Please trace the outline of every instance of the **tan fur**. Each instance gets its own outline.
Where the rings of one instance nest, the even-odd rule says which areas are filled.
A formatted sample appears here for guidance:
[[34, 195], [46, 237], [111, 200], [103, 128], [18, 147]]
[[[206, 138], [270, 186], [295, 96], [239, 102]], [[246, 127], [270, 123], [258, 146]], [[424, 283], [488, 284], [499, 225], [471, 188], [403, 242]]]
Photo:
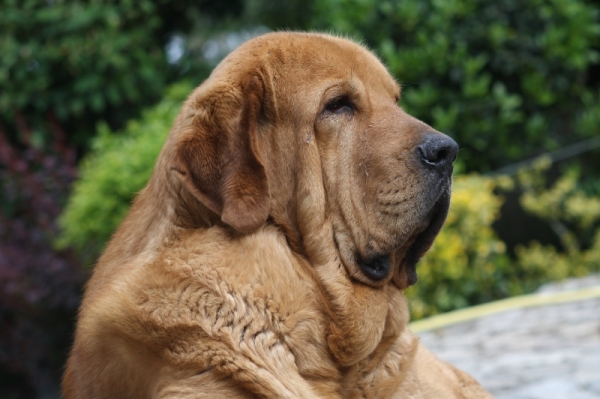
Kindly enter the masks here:
[[[138, 197], [94, 269], [80, 311], [75, 340], [62, 386], [66, 398], [319, 398], [484, 398], [489, 396], [472, 378], [444, 363], [422, 348], [407, 326], [409, 317], [403, 290], [410, 284], [406, 263], [407, 251], [429, 222], [435, 188], [414, 158], [415, 148], [432, 128], [404, 113], [396, 104], [400, 89], [379, 61], [365, 49], [347, 40], [319, 34], [271, 33], [246, 43], [225, 59], [185, 102], [160, 155], [150, 182]], [[378, 254], [390, 254], [392, 273], [381, 281], [374, 281], [362, 273], [356, 257], [367, 259]], [[353, 111], [328, 112], [332, 100], [344, 96], [352, 101]]]

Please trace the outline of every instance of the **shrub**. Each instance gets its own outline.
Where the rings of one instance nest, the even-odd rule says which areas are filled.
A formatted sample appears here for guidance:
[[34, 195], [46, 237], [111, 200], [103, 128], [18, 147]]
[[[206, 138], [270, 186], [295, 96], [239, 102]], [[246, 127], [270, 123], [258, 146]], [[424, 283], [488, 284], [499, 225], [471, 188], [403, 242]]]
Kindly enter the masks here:
[[73, 247], [88, 265], [97, 258], [113, 232], [125, 216], [131, 202], [136, 194], [147, 183], [157, 157], [185, 97], [191, 90], [191, 85], [187, 83], [180, 83], [170, 87], [164, 99], [158, 104], [143, 112], [139, 121], [130, 121], [123, 130], [117, 134], [112, 133], [106, 124], [99, 125], [97, 137], [93, 140], [91, 152], [80, 165], [78, 181], [74, 184], [73, 191], [59, 221], [62, 231], [57, 243], [60, 248]]
[[502, 199], [494, 193], [495, 190], [508, 184], [507, 179], [494, 179], [473, 174], [458, 176], [454, 179], [452, 200], [449, 214], [446, 223], [431, 249], [417, 265], [418, 283], [407, 291], [410, 300], [412, 317], [417, 319], [422, 317], [508, 296], [511, 290], [507, 272], [512, 266], [504, 244], [496, 235], [491, 226], [499, 215]]
[[[551, 229], [560, 240], [563, 250], [559, 252], [555, 247], [548, 245], [544, 246], [535, 241], [525, 245], [518, 245], [516, 250], [520, 276], [528, 276], [540, 283], [572, 277], [579, 277], [600, 270], [600, 197], [586, 193], [579, 183], [580, 173], [578, 168], [572, 166], [548, 188], [544, 174], [550, 165], [549, 159], [542, 157], [531, 171], [520, 173], [516, 179], [523, 193], [521, 203], [524, 209], [546, 221]], [[525, 291], [531, 287], [523, 287]]]
[[[416, 319], [509, 296], [530, 293], [546, 282], [581, 276], [600, 270], [600, 198], [588, 194], [578, 185], [579, 173], [577, 169], [569, 169], [549, 187], [544, 172], [550, 165], [548, 158], [542, 158], [533, 170], [521, 171], [516, 178], [500, 177], [485, 177], [477, 175], [460, 175], [455, 177], [452, 202], [447, 222], [430, 250], [416, 267], [420, 282], [406, 292], [410, 300], [412, 316]], [[505, 245], [492, 230], [492, 224], [499, 215], [502, 199], [497, 193], [518, 188], [522, 191], [521, 201], [525, 210], [545, 221], [561, 240], [563, 248], [557, 248], [551, 245], [542, 245], [536, 241], [516, 246], [516, 258], [509, 258]]]
[[6, 126], [8, 137], [15, 137], [18, 129], [19, 119], [26, 119], [38, 144], [50, 141], [52, 137], [48, 128], [49, 123], [60, 124], [67, 133], [69, 141], [83, 144], [87, 142], [90, 122], [105, 119], [117, 122], [138, 104], [148, 104], [148, 99], [155, 99], [164, 87], [167, 64], [161, 43], [155, 39], [162, 23], [154, 2], [149, 0], [138, 2], [102, 2], [86, 0], [41, 2], [6, 0], [0, 18], [4, 34], [1, 41], [3, 56], [0, 60], [0, 120]]
[[50, 125], [60, 125], [67, 133], [69, 142], [85, 149], [98, 121], [106, 121], [112, 126], [122, 126], [128, 119], [138, 116], [141, 109], [155, 103], [163, 94], [167, 83], [184, 75], [193, 76], [205, 73], [204, 59], [177, 47], [177, 39], [189, 32], [201, 17], [210, 21], [204, 27], [218, 24], [238, 14], [242, 8], [241, 0], [232, 0], [225, 3], [214, 1], [189, 2], [178, 0], [137, 0], [111, 1], [89, 0], [3, 0], [0, 16], [1, 35], [0, 80], [0, 120], [7, 135], [11, 140], [18, 136], [19, 125], [25, 120], [32, 129], [35, 142], [39, 145], [52, 140]]

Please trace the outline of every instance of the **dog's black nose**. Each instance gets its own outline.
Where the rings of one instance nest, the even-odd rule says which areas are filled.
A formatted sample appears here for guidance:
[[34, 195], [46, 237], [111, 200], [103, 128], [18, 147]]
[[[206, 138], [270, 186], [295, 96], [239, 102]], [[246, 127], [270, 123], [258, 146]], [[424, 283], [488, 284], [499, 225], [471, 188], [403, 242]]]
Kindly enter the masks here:
[[441, 170], [451, 166], [456, 159], [459, 147], [457, 143], [452, 139], [445, 135], [437, 133], [427, 133], [424, 140], [417, 148], [418, 153], [416, 154], [425, 165]]

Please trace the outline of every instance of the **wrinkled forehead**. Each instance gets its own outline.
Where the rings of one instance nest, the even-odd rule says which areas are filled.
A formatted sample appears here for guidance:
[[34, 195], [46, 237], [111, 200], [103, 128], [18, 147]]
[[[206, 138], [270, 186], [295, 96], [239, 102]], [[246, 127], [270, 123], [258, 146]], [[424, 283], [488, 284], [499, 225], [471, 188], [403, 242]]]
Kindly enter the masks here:
[[223, 60], [213, 73], [214, 77], [220, 76], [227, 77], [238, 76], [251, 73], [258, 73], [271, 80], [276, 80], [285, 86], [287, 80], [291, 86], [300, 83], [304, 86], [321, 85], [325, 81], [336, 81], [358, 82], [375, 90], [380, 90], [394, 97], [399, 95], [400, 87], [376, 56], [363, 47], [347, 39], [318, 34], [281, 32], [267, 34], [246, 42]]

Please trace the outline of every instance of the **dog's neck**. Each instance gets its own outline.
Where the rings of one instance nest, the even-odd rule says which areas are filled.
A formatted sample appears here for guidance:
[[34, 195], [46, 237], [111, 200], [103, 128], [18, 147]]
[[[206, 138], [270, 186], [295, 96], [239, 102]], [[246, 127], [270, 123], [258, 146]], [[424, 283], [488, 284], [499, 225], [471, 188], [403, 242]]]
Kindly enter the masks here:
[[[150, 260], [162, 247], [165, 243], [183, 229], [193, 227], [209, 227], [219, 218], [201, 204], [186, 190], [175, 176], [167, 168], [161, 167], [162, 157], [158, 161], [157, 167], [147, 185], [136, 197], [127, 216], [113, 236], [95, 268], [95, 273], [109, 273], [123, 267], [133, 259], [144, 257]], [[132, 221], [136, 222], [135, 226]]]
[[[269, 181], [275, 181], [273, 190], [280, 189], [276, 192], [272, 192], [271, 217], [274, 223], [283, 230], [290, 246], [298, 255], [308, 259], [331, 313], [328, 329], [328, 343], [332, 353], [341, 366], [350, 366], [374, 353], [380, 345], [391, 342], [406, 328], [409, 318], [406, 300], [402, 292], [396, 287], [390, 284], [377, 288], [370, 287], [352, 279], [342, 262], [339, 250], [334, 240], [333, 226], [328, 212], [323, 183], [310, 174], [310, 169], [300, 167], [294, 176], [271, 175]], [[319, 162], [317, 154], [309, 154], [315, 159], [298, 162], [299, 166]], [[289, 204], [297, 204], [291, 210]], [[288, 188], [283, 190], [278, 187]]]
[[328, 327], [328, 346], [339, 364], [343, 366], [352, 366], [378, 352], [385, 353], [380, 350], [382, 346], [391, 345], [408, 326], [409, 318], [408, 306], [404, 294], [393, 285], [388, 284], [383, 287], [374, 288], [352, 280], [346, 269], [341, 263], [340, 256], [336, 255], [326, 264], [313, 264], [314, 269], [328, 302], [333, 316]]

